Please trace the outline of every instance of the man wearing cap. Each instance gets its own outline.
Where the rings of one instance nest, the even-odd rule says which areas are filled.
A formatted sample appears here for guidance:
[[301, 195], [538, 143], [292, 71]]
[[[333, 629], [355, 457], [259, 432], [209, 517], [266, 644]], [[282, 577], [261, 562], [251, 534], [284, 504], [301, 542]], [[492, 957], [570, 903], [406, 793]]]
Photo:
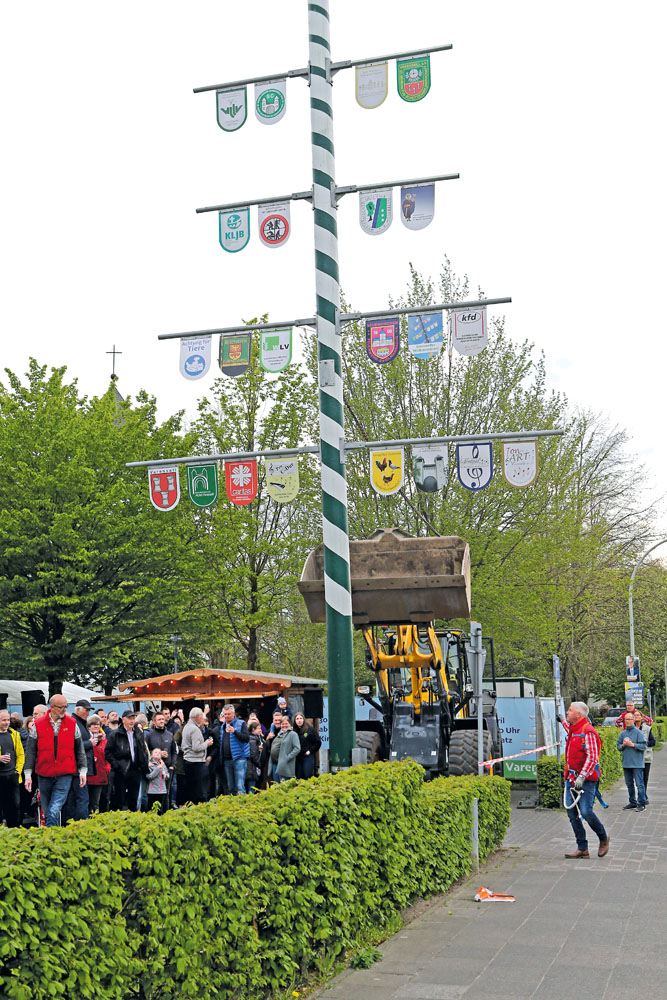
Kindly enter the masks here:
[[135, 731], [135, 723], [136, 713], [129, 709], [122, 713], [120, 726], [108, 736], [105, 753], [106, 759], [110, 763], [113, 775], [113, 788], [111, 809], [126, 809], [137, 812], [139, 791], [142, 777], [146, 774], [148, 767], [148, 756], [143, 736], [139, 731]]
[[[80, 731], [87, 762], [87, 778], [96, 774], [93, 746], [87, 724], [87, 720], [91, 710], [92, 706], [88, 699], [83, 698], [76, 701], [73, 717]], [[83, 786], [75, 782], [71, 785], [67, 800], [63, 809], [63, 821], [88, 819], [89, 813], [89, 795], [87, 781]]]
[[77, 781], [81, 788], [86, 785], [87, 763], [80, 730], [73, 717], [67, 714], [67, 699], [61, 694], [56, 694], [50, 699], [48, 712], [36, 720], [30, 731], [27, 743], [24, 773], [24, 782], [27, 793], [32, 791], [33, 770], [39, 778], [40, 803], [46, 819], [46, 826], [57, 826], [72, 783]]

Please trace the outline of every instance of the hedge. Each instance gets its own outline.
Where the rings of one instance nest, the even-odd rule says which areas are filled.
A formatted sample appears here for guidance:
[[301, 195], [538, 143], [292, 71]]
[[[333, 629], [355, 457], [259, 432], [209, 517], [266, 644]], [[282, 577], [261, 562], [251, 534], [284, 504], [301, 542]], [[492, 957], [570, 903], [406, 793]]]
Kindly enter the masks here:
[[472, 870], [470, 837], [473, 796], [479, 798], [480, 856], [484, 858], [501, 843], [509, 823], [509, 783], [497, 777], [447, 778], [424, 783], [422, 768], [411, 762], [373, 764], [303, 782], [290, 781], [252, 798], [223, 798], [165, 814], [108, 813], [58, 829], [0, 830], [0, 997], [21, 1000], [76, 996], [78, 1000], [149, 1000], [257, 998], [288, 987], [308, 972], [326, 967], [344, 952], [377, 935], [412, 898], [441, 892]]
[[[557, 808], [562, 806], [563, 786], [557, 758], [544, 755], [537, 762], [537, 782], [540, 805], [546, 808]], [[620, 730], [616, 726], [596, 728], [602, 742], [600, 757], [601, 779], [600, 786], [601, 790], [608, 787], [622, 775], [622, 759], [617, 747], [617, 741]], [[564, 770], [564, 760], [560, 767]]]

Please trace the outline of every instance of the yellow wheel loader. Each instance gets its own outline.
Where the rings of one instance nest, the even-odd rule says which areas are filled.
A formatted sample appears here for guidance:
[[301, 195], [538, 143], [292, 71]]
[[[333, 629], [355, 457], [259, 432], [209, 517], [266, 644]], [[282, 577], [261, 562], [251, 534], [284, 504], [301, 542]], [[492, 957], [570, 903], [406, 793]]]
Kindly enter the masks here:
[[[350, 557], [353, 623], [365, 636], [367, 665], [376, 673], [376, 692], [364, 687], [358, 691], [382, 718], [357, 723], [357, 745], [366, 749], [368, 762], [380, 759], [413, 759], [425, 768], [427, 777], [477, 773], [477, 710], [468, 658], [468, 636], [459, 630], [435, 629], [435, 621], [470, 617], [470, 562], [468, 545], [456, 536], [416, 538], [397, 528], [377, 530], [369, 540], [350, 541]], [[298, 586], [312, 622], [325, 622], [322, 545], [309, 554]], [[501, 741], [496, 710], [495, 671], [492, 640], [487, 640], [487, 663], [490, 667], [491, 687], [483, 692], [484, 759], [501, 756]]]

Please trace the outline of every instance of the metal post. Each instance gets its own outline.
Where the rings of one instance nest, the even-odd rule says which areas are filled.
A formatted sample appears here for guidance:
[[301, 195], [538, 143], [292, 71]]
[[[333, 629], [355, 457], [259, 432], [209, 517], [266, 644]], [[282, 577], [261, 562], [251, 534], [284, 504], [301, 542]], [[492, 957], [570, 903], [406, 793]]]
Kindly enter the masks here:
[[479, 871], [479, 827], [478, 804], [478, 799], [474, 797], [472, 804], [472, 829], [471, 833], [472, 849], [472, 857], [473, 867], [475, 871]]
[[330, 60], [329, 0], [308, 4], [314, 231], [316, 282], [318, 361], [320, 369], [334, 367], [334, 378], [319, 376], [319, 390], [323, 544], [324, 548], [324, 589], [326, 609], [327, 669], [329, 699], [330, 757], [332, 769], [349, 766], [352, 748], [356, 744], [350, 566], [345, 465], [341, 459], [341, 443], [344, 439], [344, 421], [340, 330], [338, 324], [340, 301], [338, 262], [337, 219]]
[[473, 680], [475, 687], [475, 692], [477, 712], [477, 744], [478, 774], [482, 776], [485, 772], [482, 762], [484, 758], [483, 729], [483, 674], [485, 657], [482, 642], [482, 631], [480, 623], [471, 620], [471, 641], [470, 645], [474, 656], [474, 669]]
[[553, 662], [554, 695], [555, 711], [556, 718], [555, 723], [557, 745], [556, 750], [559, 778], [559, 788], [563, 779], [563, 773], [561, 765], [561, 726], [558, 720], [558, 716], [560, 711], [561, 691], [560, 686], [560, 660], [558, 656], [554, 654], [552, 658]]
[[635, 653], [634, 620], [633, 611], [633, 586], [635, 577], [639, 568], [646, 557], [656, 548], [663, 544], [667, 543], [667, 538], [656, 543], [643, 554], [638, 560], [633, 570], [629, 586], [629, 613], [630, 635], [630, 655], [634, 657]]

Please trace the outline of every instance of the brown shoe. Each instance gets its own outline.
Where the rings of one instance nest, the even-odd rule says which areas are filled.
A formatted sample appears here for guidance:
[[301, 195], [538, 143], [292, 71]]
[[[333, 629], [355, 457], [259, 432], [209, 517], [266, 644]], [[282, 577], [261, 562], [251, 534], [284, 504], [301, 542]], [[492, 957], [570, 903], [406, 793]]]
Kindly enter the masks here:
[[605, 857], [609, 850], [610, 837], [609, 836], [604, 840], [600, 841], [598, 852], [598, 857]]
[[590, 855], [588, 850], [582, 850], [578, 849], [572, 853], [565, 854], [565, 859], [589, 859]]

